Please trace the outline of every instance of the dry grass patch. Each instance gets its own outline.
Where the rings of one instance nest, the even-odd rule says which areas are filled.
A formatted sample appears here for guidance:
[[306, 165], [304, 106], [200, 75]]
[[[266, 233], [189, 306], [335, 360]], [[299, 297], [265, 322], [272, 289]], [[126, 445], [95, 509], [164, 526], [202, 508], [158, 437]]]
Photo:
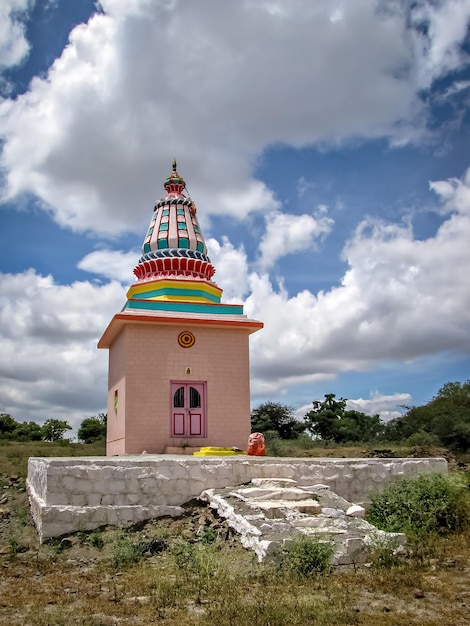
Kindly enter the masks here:
[[[444, 536], [430, 535], [413, 541], [409, 552], [393, 558], [385, 551], [379, 559], [371, 553], [370, 567], [328, 573], [313, 567], [306, 570], [275, 563], [259, 565], [251, 552], [244, 550], [223, 522], [205, 507], [189, 507], [184, 518], [156, 520], [128, 531], [112, 528], [87, 533], [79, 532], [63, 541], [55, 540], [40, 547], [30, 519], [24, 484], [26, 461], [20, 444], [7, 459], [0, 449], [0, 482], [6, 502], [0, 506], [4, 512], [0, 520], [0, 625], [67, 626], [145, 625], [152, 624], [213, 626], [303, 626], [310, 623], [319, 626], [435, 626], [467, 624], [470, 611], [470, 529]], [[296, 557], [304, 564], [309, 552], [300, 550]], [[343, 449], [343, 454], [349, 457], [349, 449]], [[12, 462], [18, 458], [18, 470]]]

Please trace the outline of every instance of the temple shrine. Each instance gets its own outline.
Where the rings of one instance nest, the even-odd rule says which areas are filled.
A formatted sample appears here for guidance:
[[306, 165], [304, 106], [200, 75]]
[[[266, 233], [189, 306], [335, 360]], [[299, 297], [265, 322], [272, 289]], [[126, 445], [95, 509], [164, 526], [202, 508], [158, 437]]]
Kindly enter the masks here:
[[241, 305], [221, 303], [222, 289], [212, 280], [215, 273], [198, 221], [195, 203], [186, 193], [186, 185], [173, 162], [173, 170], [163, 185], [166, 193], [157, 203], [143, 243], [142, 254], [134, 271], [137, 281], [128, 289], [126, 305], [112, 319], [97, 346], [109, 350], [107, 444], [107, 455], [179, 453], [192, 451], [204, 446], [238, 447], [246, 450], [250, 426], [249, 336], [264, 326], [261, 322], [247, 318]]

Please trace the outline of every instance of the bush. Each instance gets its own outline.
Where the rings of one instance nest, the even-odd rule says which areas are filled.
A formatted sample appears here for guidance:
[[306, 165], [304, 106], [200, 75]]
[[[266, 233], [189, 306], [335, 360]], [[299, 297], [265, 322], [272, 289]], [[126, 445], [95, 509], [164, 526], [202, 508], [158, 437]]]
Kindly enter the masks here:
[[124, 536], [119, 538], [115, 544], [111, 558], [112, 565], [116, 569], [129, 567], [139, 562], [143, 555], [144, 550], [141, 544], [133, 541], [129, 538]]
[[368, 521], [385, 531], [392, 532], [404, 532], [411, 535], [425, 535], [431, 533], [444, 534], [448, 532], [462, 530], [470, 524], [470, 494], [462, 475], [446, 475], [431, 473], [421, 475], [417, 478], [403, 479], [386, 487], [380, 494], [373, 495], [371, 499], [371, 505], [368, 511]]
[[290, 543], [281, 556], [279, 564], [283, 572], [294, 573], [304, 576], [309, 575], [320, 575], [329, 573], [331, 570], [331, 559], [334, 552], [334, 548], [331, 542], [326, 542], [303, 535], [301, 535]]
[[435, 433], [430, 433], [423, 430], [419, 430], [411, 435], [406, 441], [406, 444], [411, 447], [419, 447], [426, 448], [439, 447], [443, 445]]

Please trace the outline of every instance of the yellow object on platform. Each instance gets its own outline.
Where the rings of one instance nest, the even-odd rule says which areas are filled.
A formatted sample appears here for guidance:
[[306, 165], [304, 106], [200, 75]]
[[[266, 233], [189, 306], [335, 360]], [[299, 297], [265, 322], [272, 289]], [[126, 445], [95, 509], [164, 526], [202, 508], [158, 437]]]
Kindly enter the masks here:
[[193, 456], [198, 456], [202, 457], [209, 456], [225, 456], [242, 455], [246, 455], [246, 452], [238, 449], [223, 447], [214, 447], [210, 446], [208, 447], [201, 447], [199, 451], [193, 453]]

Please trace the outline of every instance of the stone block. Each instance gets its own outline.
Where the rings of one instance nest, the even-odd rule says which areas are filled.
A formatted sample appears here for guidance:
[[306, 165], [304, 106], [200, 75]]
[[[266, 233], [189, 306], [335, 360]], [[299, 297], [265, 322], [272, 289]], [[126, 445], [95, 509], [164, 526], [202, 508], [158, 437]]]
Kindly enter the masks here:
[[346, 515], [352, 517], [359, 517], [364, 518], [366, 513], [365, 508], [361, 506], [357, 505], [352, 505], [346, 510]]
[[327, 517], [336, 518], [344, 517], [345, 514], [343, 510], [329, 507], [322, 507], [321, 509], [321, 513]]
[[87, 504], [87, 498], [88, 497], [83, 494], [78, 494], [74, 495], [71, 495], [69, 499], [69, 504], [73, 506], [83, 506]]
[[62, 485], [63, 489], [72, 493], [76, 491], [76, 478], [68, 475], [63, 477], [62, 481]]
[[109, 480], [108, 485], [108, 489], [107, 489], [110, 494], [120, 494], [125, 493], [126, 489], [126, 484], [124, 479], [118, 479], [114, 478], [114, 479]]
[[83, 478], [77, 478], [75, 482], [75, 493], [89, 493], [91, 490], [92, 482]]
[[87, 497], [87, 500], [86, 505], [91, 507], [95, 507], [100, 505], [101, 503], [101, 499], [102, 497], [100, 493], [89, 493]]

